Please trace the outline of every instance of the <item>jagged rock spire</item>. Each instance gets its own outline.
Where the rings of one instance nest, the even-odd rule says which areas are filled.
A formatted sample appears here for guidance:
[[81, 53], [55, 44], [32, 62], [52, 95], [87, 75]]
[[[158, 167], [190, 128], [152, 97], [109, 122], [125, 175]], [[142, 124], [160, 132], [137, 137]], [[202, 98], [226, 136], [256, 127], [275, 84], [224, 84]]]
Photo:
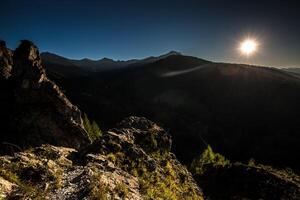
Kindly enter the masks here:
[[41, 82], [46, 76], [45, 70], [41, 64], [41, 60], [38, 49], [31, 41], [26, 40], [22, 40], [20, 45], [19, 46], [15, 51], [13, 57], [14, 66], [13, 71], [13, 75], [16, 80], [22, 80], [22, 87], [25, 87], [23, 88], [38, 86], [37, 84]]
[[0, 40], [0, 79], [8, 79], [10, 77], [12, 68], [12, 52], [8, 49], [6, 47], [6, 42], [2, 40]]
[[[1, 59], [0, 68], [2, 73], [1, 76], [5, 78], [4, 85], [7, 85], [6, 89], [6, 93], [13, 93], [12, 97], [6, 100], [1, 106], [6, 113], [4, 115], [10, 118], [10, 124], [7, 124], [9, 132], [1, 135], [1, 141], [11, 142], [21, 146], [37, 146], [46, 143], [68, 147], [79, 148], [91, 142], [83, 126], [80, 110], [69, 101], [56, 84], [47, 78], [44, 68], [42, 64], [38, 48], [30, 41], [26, 40], [22, 40], [19, 46], [13, 53], [7, 49], [4, 42], [0, 42], [0, 53]], [[5, 107], [14, 108], [11, 110], [4, 109]]]

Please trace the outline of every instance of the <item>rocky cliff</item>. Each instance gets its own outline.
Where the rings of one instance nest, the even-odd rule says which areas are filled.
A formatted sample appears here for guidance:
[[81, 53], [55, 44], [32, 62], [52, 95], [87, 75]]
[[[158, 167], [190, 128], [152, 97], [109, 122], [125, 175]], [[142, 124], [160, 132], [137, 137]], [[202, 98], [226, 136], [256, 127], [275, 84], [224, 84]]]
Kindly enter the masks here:
[[132, 117], [126, 119], [116, 128], [104, 133], [102, 137], [95, 142], [80, 151], [70, 148], [45, 145], [22, 152], [18, 153], [13, 156], [4, 156], [0, 157], [0, 196], [10, 199], [84, 199], [136, 199], [203, 199], [202, 193], [190, 174], [185, 167], [178, 162], [174, 154], [170, 152], [171, 141], [167, 133], [161, 128], [152, 122], [144, 118]]
[[14, 51], [7, 49], [4, 42], [0, 42], [1, 102], [1, 124], [2, 128], [1, 137], [1, 151], [4, 155], [0, 157], [0, 198], [11, 199], [126, 199], [203, 199], [202, 192], [185, 167], [177, 160], [175, 155], [170, 152], [172, 142], [170, 136], [160, 127], [147, 119], [138, 117], [130, 117], [124, 120], [114, 128], [106, 132], [99, 138], [92, 143], [83, 125], [80, 110], [69, 101], [54, 82], [48, 79], [43, 68], [37, 47], [31, 41], [22, 41], [19, 47]]
[[87, 133], [83, 127], [80, 110], [69, 101], [56, 84], [47, 78], [45, 71], [41, 63], [39, 52], [36, 46], [29, 41], [22, 41], [19, 47], [13, 52], [5, 47], [5, 42], [0, 42], [0, 63], [1, 99], [1, 122], [4, 122], [1, 137], [2, 145], [10, 148], [13, 146], [8, 144], [12, 144], [21, 148], [31, 146], [35, 146], [47, 143], [55, 145], [59, 145], [69, 147], [79, 148], [83, 145], [90, 143]]

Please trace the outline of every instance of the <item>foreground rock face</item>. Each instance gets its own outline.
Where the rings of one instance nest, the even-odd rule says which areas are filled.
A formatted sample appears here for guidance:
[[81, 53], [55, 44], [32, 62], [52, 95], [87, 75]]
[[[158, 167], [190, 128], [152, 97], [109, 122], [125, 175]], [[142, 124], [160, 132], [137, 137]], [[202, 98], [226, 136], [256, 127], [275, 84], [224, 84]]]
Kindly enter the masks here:
[[[91, 142], [83, 126], [80, 110], [69, 101], [56, 84], [47, 78], [45, 71], [41, 63], [41, 59], [37, 47], [29, 41], [22, 41], [19, 47], [13, 52], [5, 47], [5, 42], [0, 42], [0, 79], [1, 91], [0, 106], [1, 112], [0, 116], [3, 123], [2, 131], [0, 140], [6, 144], [11, 143], [20, 147], [37, 146], [46, 143], [70, 147], [78, 148]], [[4, 147], [1, 150], [3, 151]]]
[[[0, 157], [0, 181], [0, 189], [2, 197], [23, 199], [40, 197], [44, 199], [136, 199], [203, 199], [202, 193], [185, 167], [181, 165], [170, 151], [171, 140], [165, 131], [152, 122], [143, 118], [131, 117], [121, 122], [118, 128], [110, 130], [94, 143], [79, 151], [69, 148], [46, 145], [10, 156], [6, 156]], [[148, 148], [153, 145], [156, 148]]]

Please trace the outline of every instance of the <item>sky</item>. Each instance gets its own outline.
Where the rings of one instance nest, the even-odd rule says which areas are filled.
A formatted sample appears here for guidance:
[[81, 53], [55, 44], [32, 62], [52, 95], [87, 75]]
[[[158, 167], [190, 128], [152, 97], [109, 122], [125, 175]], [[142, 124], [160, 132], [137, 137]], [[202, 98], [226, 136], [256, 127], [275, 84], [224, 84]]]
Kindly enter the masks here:
[[[46, 51], [58, 54], [67, 58], [80, 59], [84, 58], [97, 59], [106, 57], [118, 60], [156, 56], [174, 50], [187, 55], [195, 56], [217, 62], [245, 63], [277, 67], [300, 67], [300, 5], [291, 1], [251, 1], [181, 0], [155, 0], [151, 1], [147, 0], [56, 0], [0, 0], [0, 39], [5, 40], [10, 48], [15, 48], [21, 39], [28, 39], [33, 41], [39, 48], [41, 52]], [[242, 56], [238, 50], [239, 44], [247, 37], [254, 38], [259, 44], [257, 52], [250, 57]]]

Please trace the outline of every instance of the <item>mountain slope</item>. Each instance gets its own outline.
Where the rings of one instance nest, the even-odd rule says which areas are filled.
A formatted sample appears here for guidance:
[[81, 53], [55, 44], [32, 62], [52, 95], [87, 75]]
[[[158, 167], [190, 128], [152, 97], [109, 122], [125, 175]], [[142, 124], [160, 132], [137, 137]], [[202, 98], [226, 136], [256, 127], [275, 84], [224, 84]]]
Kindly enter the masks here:
[[61, 84], [74, 102], [96, 119], [109, 126], [118, 120], [130, 115], [144, 116], [158, 122], [169, 130], [173, 137], [174, 142], [173, 149], [180, 160], [189, 163], [207, 144], [211, 144], [216, 150], [232, 160], [246, 160], [253, 158], [262, 163], [271, 164], [284, 167], [289, 166], [297, 169], [300, 165], [299, 161], [294, 158], [299, 156], [299, 129], [297, 125], [300, 121], [298, 114], [300, 110], [300, 83], [299, 79], [277, 69], [234, 64], [214, 63], [192, 57], [176, 55], [146, 65], [108, 72], [92, 74], [89, 78], [80, 79], [81, 88], [79, 89], [77, 83], [78, 79], [66, 79]]
[[41, 57], [42, 61], [45, 66], [47, 74], [52, 78], [59, 79], [66, 78], [83, 76], [87, 76], [89, 73], [89, 71], [85, 69], [81, 68], [76, 65], [70, 60], [66, 58], [47, 52], [41, 53]]
[[287, 72], [293, 75], [294, 76], [298, 77], [299, 79], [300, 77], [300, 68], [283, 68], [282, 70]]
[[204, 193], [208, 199], [218, 200], [243, 199], [259, 199], [282, 200], [298, 200], [300, 197], [300, 177], [287, 170], [273, 170], [270, 166], [256, 165], [247, 165], [239, 163], [235, 163], [231, 165], [223, 167], [210, 167], [201, 175], [194, 176], [195, 178], [202, 187]]

